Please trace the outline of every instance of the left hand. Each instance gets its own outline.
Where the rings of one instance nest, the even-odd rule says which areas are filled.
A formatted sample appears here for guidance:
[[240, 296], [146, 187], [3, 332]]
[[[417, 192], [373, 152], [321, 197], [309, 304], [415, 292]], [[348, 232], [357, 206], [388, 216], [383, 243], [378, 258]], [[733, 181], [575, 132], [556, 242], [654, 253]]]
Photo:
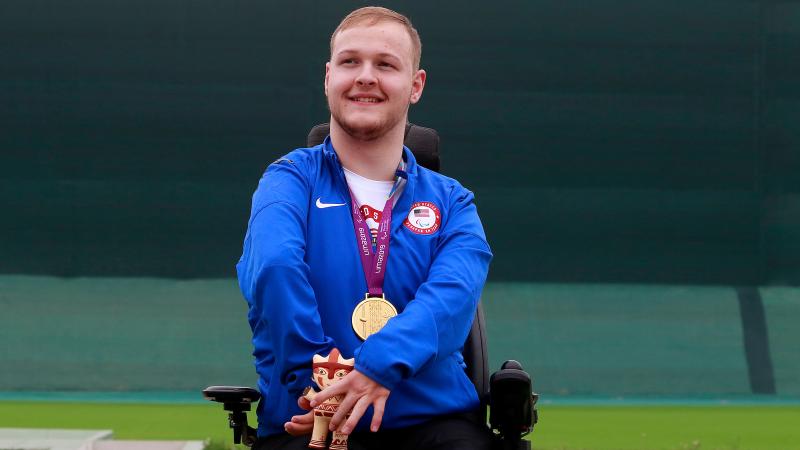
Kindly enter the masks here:
[[[370, 429], [375, 433], [379, 428], [381, 423], [386, 401], [391, 391], [360, 372], [354, 369], [338, 382], [324, 389], [315, 395], [310, 405], [314, 407], [328, 399], [338, 395], [342, 395], [342, 400], [337, 411], [332, 418], [329, 427], [332, 431], [337, 429], [344, 434], [350, 434], [369, 406], [372, 405], [374, 409]], [[349, 418], [341, 424], [349, 412]]]
[[309, 401], [306, 397], [298, 397], [298, 405], [303, 409], [308, 411], [307, 413], [293, 416], [290, 421], [284, 424], [284, 428], [287, 433], [293, 436], [298, 436], [308, 434], [312, 432], [314, 423], [314, 412], [311, 407]]

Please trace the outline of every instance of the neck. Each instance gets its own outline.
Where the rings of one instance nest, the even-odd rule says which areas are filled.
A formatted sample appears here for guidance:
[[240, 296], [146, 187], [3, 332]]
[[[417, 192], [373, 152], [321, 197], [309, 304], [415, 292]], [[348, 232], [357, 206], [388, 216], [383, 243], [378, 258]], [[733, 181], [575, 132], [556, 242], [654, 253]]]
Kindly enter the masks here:
[[405, 121], [401, 121], [398, 125], [379, 138], [367, 141], [357, 139], [346, 132], [331, 118], [330, 127], [330, 134], [332, 143], [343, 166], [349, 170], [365, 178], [380, 181], [390, 181], [395, 179], [395, 172], [402, 158], [404, 136], [405, 130]]

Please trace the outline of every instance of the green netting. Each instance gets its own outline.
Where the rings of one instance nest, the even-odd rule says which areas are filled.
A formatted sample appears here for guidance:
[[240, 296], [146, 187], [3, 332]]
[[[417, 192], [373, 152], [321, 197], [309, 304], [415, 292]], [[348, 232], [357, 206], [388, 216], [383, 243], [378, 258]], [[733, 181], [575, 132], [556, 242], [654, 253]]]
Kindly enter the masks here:
[[535, 373], [540, 391], [560, 394], [649, 395], [686, 395], [741, 394], [750, 392], [736, 293], [733, 289], [705, 287], [615, 285], [491, 284], [485, 292], [492, 355], [492, 359], [519, 358]]
[[87, 278], [67, 279], [47, 277], [0, 276], [0, 358], [4, 366], [0, 373], [0, 390], [19, 390], [197, 390], [211, 384], [253, 384], [256, 379], [250, 356], [249, 330], [246, 319], [246, 303], [241, 299], [234, 279], [186, 281], [133, 278]]
[[776, 386], [779, 393], [796, 396], [800, 395], [800, 327], [798, 323], [800, 308], [800, 288], [786, 288], [772, 287], [761, 289], [769, 326], [768, 331], [770, 343], [770, 351], [774, 367]]
[[[64, 278], [0, 275], [0, 391], [117, 391], [196, 390], [211, 384], [254, 385], [256, 377], [252, 366], [245, 304], [233, 279], [183, 280], [144, 278]], [[739, 397], [751, 394], [737, 294], [733, 288], [659, 285], [488, 283], [483, 298], [487, 320], [491, 366], [496, 369], [503, 359], [518, 358], [535, 377], [536, 390], [550, 397], [561, 395], [628, 397], [632, 396]], [[800, 395], [799, 329], [796, 324], [800, 318], [800, 288], [765, 288], [761, 290], [764, 301], [778, 395]]]

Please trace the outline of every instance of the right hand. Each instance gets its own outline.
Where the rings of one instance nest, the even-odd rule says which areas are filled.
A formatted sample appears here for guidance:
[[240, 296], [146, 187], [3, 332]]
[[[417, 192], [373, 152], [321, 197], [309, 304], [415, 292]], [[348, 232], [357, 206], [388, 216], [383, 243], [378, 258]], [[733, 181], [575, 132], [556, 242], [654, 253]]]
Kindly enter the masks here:
[[284, 426], [286, 432], [293, 436], [299, 436], [311, 433], [314, 425], [314, 412], [310, 405], [310, 401], [304, 397], [298, 397], [298, 405], [303, 409], [308, 410], [309, 411], [305, 414], [293, 416], [290, 421], [285, 423]]

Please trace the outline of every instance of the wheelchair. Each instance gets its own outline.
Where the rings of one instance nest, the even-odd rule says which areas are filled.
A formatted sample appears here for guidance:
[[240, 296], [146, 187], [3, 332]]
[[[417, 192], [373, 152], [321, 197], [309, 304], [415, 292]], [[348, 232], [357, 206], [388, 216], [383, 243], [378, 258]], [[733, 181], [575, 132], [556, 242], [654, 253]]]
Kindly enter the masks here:
[[[503, 363], [500, 369], [489, 376], [488, 357], [485, 322], [482, 306], [479, 302], [469, 334], [462, 350], [468, 376], [474, 385], [482, 404], [473, 417], [476, 423], [484, 423], [493, 433], [493, 450], [531, 450], [531, 442], [521, 438], [531, 432], [538, 421], [538, 413], [536, 406], [539, 396], [532, 391], [532, 379], [517, 360], [509, 360]], [[250, 411], [252, 403], [260, 400], [261, 395], [256, 389], [233, 386], [210, 386], [202, 391], [206, 399], [224, 404], [224, 410], [229, 411], [229, 425], [233, 430], [235, 443], [252, 447], [256, 440], [256, 430], [248, 425], [246, 411]], [[435, 130], [408, 123], [406, 127], [404, 143], [413, 153], [418, 163], [424, 167], [438, 172], [440, 167], [439, 136]], [[312, 147], [321, 143], [329, 133], [329, 125], [325, 123], [313, 127], [307, 136], [307, 146]], [[486, 424], [487, 407], [489, 411], [489, 420]]]

